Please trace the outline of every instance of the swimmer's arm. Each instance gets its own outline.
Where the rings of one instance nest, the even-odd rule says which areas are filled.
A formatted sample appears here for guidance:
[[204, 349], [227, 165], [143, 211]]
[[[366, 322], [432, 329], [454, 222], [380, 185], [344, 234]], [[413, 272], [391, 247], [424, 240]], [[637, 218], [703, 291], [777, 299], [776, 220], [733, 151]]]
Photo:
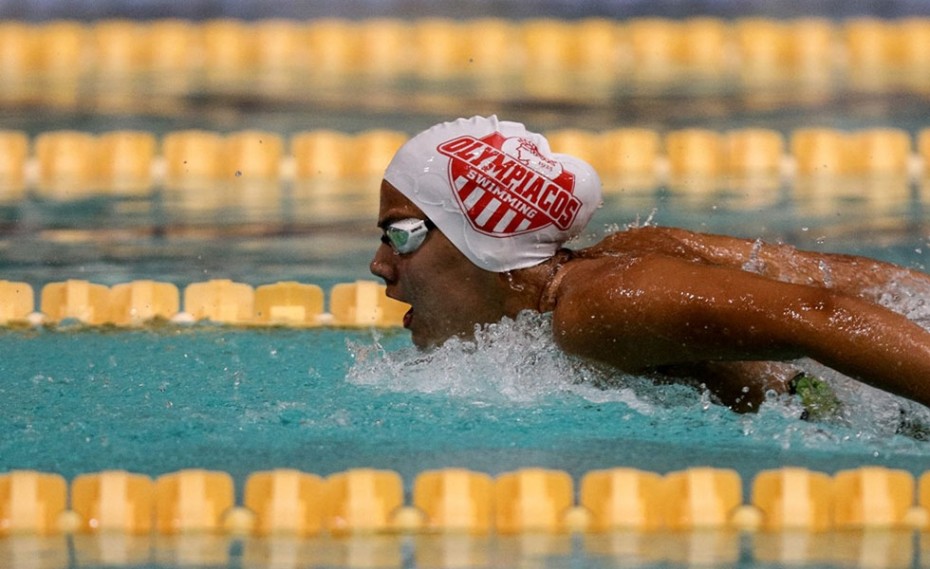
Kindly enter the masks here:
[[610, 363], [632, 373], [667, 365], [713, 360], [779, 360], [810, 357], [845, 374], [879, 388], [930, 405], [930, 334], [904, 317], [871, 302], [826, 289], [780, 282], [742, 271], [654, 255], [638, 259], [622, 267], [604, 260], [587, 261], [565, 276], [557, 296], [553, 317], [555, 340], [568, 352]]
[[699, 233], [677, 228], [649, 226], [620, 232], [605, 239], [606, 248], [614, 247], [624, 251], [648, 251], [671, 257], [705, 261], [710, 264], [739, 268], [781, 281], [827, 287], [848, 294], [875, 300], [883, 289], [894, 282], [930, 291], [930, 275], [865, 257], [840, 254], [804, 251], [785, 244], [777, 244], [722, 235]]

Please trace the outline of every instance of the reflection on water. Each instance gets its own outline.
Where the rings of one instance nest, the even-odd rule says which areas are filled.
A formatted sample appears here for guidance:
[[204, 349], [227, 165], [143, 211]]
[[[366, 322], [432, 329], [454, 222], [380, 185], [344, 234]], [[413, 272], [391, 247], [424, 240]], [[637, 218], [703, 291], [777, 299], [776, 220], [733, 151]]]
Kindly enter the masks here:
[[311, 127], [359, 131], [378, 121], [382, 127], [417, 130], [450, 115], [497, 112], [540, 128], [597, 128], [619, 124], [676, 128], [697, 124], [720, 129], [763, 122], [791, 129], [812, 123], [855, 126], [877, 122], [907, 128], [924, 120], [924, 94], [928, 91], [927, 25], [919, 20], [853, 20], [845, 22], [805, 18], [784, 21], [752, 18], [729, 20], [693, 17], [680, 20], [649, 18], [625, 20], [586, 18], [568, 21], [481, 19], [383, 19], [298, 21], [258, 20], [153, 21], [47, 22], [31, 26], [12, 22], [3, 30], [9, 56], [3, 63], [4, 79], [0, 102], [7, 127], [33, 132], [64, 128], [99, 131], [118, 125], [149, 130], [260, 128], [286, 134]]
[[162, 188], [145, 197], [127, 198], [99, 197], [67, 201], [31, 198], [0, 207], [0, 267], [6, 275], [37, 284], [68, 278], [80, 278], [102, 283], [116, 283], [125, 279], [152, 278], [182, 284], [214, 276], [239, 277], [242, 282], [264, 283], [290, 279], [327, 283], [350, 280], [367, 276], [367, 256], [373, 253], [379, 236], [375, 227], [378, 180], [317, 180], [295, 184], [233, 179], [225, 183], [196, 184]]
[[[694, 19], [623, 23], [622, 50], [604, 21], [582, 21], [584, 32], [570, 37], [502, 21], [336, 22], [316, 30], [318, 58], [286, 56], [295, 26], [261, 22], [227, 45], [255, 47], [256, 53], [216, 50], [193, 56], [191, 23], [159, 22], [147, 27], [148, 68], [123, 65], [141, 56], [124, 38], [143, 37], [139, 28], [49, 22], [34, 57], [4, 60], [0, 121], [29, 135], [72, 128], [86, 133], [52, 155], [65, 164], [86, 153], [88, 134], [127, 128], [158, 134], [195, 128], [216, 132], [260, 129], [282, 135], [325, 128], [348, 134], [386, 128], [411, 133], [453, 116], [496, 113], [543, 130], [642, 127], [646, 134], [611, 155], [623, 177], [605, 171], [606, 202], [578, 246], [637, 221], [788, 242], [806, 248], [867, 254], [925, 270], [930, 252], [930, 179], [907, 163], [886, 165], [896, 174], [876, 176], [854, 169], [884, 155], [880, 145], [842, 172], [825, 152], [786, 168], [778, 149], [762, 175], [736, 177], [699, 137], [683, 143], [681, 156], [662, 148], [662, 132], [698, 126], [718, 132], [761, 125], [783, 134], [811, 125], [851, 130], [880, 125], [913, 133], [926, 126], [927, 49], [902, 41], [903, 60], [882, 61], [825, 21], [747, 21], [736, 24]], [[791, 398], [768, 401], [757, 415], [737, 416], [685, 386], [655, 386], [645, 378], [609, 376], [556, 355], [535, 322], [529, 333], [489, 339], [480, 354], [459, 343], [429, 356], [406, 351], [380, 353], [384, 339], [353, 338], [354, 365], [345, 362], [344, 336], [251, 335], [242, 331], [204, 329], [100, 335], [95, 331], [14, 331], [4, 336], [6, 358], [31, 371], [4, 388], [10, 404], [5, 455], [13, 464], [74, 473], [113, 465], [157, 473], [187, 465], [190, 458], [237, 474], [283, 463], [330, 471], [365, 463], [414, 472], [459, 461], [487, 472], [533, 463], [579, 472], [623, 462], [661, 471], [702, 462], [737, 468], [747, 474], [795, 460], [826, 471], [873, 461], [913, 470], [924, 469], [926, 444], [898, 433], [903, 423], [926, 421], [926, 413], [832, 375], [828, 379], [858, 412], [819, 423], [800, 421], [801, 405]], [[313, 171], [272, 182], [250, 175], [251, 161], [224, 173], [221, 183], [189, 177], [154, 187], [120, 186], [120, 197], [99, 195], [85, 180], [40, 180], [26, 191], [14, 168], [0, 167], [0, 275], [34, 285], [77, 277], [106, 285], [151, 277], [178, 285], [220, 277], [255, 284], [291, 279], [324, 285], [367, 277], [367, 261], [376, 246], [377, 178], [353, 179], [327, 159]], [[727, 567], [765, 565], [903, 567], [927, 565], [927, 534], [878, 530], [819, 534], [704, 532], [478, 537], [436, 535], [262, 540], [214, 535], [151, 539], [120, 536], [8, 537], [0, 540], [0, 566], [48, 569], [101, 566], [386, 567], [680, 566]], [[925, 319], [926, 298], [889, 290], [886, 304]], [[80, 47], [92, 36], [100, 57], [87, 68]], [[421, 38], [431, 49], [390, 50], [407, 38]], [[465, 38], [472, 57], [457, 59], [454, 37]], [[211, 39], [236, 36], [229, 24], [211, 27]], [[0, 158], [26, 152], [21, 141], [4, 148]], [[53, 442], [66, 448], [43, 454], [32, 450]], [[118, 418], [127, 419], [123, 432], [110, 432]], [[7, 27], [6, 40], [24, 30]]]
[[[0, 206], [0, 267], [6, 275], [34, 284], [77, 277], [106, 284], [141, 278], [172, 279], [178, 286], [210, 276], [236, 278], [255, 284], [273, 282], [285, 278], [326, 283], [368, 278], [367, 263], [377, 244], [378, 181], [377, 177], [269, 181], [233, 178], [224, 182], [196, 182], [156, 188], [144, 196], [114, 198], [105, 196], [59, 201], [33, 195]], [[930, 229], [925, 214], [930, 183], [902, 176], [809, 176], [786, 180], [781, 177], [707, 177], [687, 175], [670, 179], [666, 185], [644, 184], [643, 178], [605, 176], [605, 200], [586, 232], [573, 246], [582, 246], [600, 238], [607, 232], [649, 219], [656, 224], [791, 243], [801, 248], [864, 254], [920, 269], [927, 266], [926, 255], [930, 255]]]
[[321, 569], [325, 568], [368, 569], [377, 568], [482, 569], [524, 567], [631, 567], [708, 568], [773, 566], [814, 567], [869, 567], [887, 569], [904, 569], [927, 564], [927, 536], [905, 529], [881, 529], [810, 532], [749, 532], [710, 529], [675, 532], [618, 531], [592, 534], [530, 534], [515, 536], [474, 536], [462, 534], [364, 535], [342, 538], [322, 536], [303, 538], [284, 535], [262, 538], [194, 534], [168, 538], [132, 537], [120, 535], [83, 535], [51, 537], [13, 536], [0, 540], [0, 564], [18, 569], [77, 569], [103, 566], [130, 569], [178, 569], [208, 567], [240, 567], [252, 569]]

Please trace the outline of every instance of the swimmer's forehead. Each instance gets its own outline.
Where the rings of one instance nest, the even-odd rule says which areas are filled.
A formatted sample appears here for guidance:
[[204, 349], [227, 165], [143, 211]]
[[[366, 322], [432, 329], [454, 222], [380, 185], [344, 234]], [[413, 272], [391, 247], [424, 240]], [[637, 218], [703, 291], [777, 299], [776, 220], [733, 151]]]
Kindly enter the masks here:
[[426, 214], [408, 198], [386, 181], [383, 181], [381, 186], [380, 207], [377, 226], [382, 229], [394, 222], [404, 219], [414, 218], [421, 219], [427, 219]]

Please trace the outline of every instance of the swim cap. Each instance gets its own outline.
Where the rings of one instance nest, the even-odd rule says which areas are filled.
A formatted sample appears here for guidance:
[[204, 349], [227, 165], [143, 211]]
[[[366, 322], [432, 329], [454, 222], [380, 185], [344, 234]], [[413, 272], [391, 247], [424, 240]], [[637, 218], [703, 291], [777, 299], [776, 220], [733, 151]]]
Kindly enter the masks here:
[[553, 256], [562, 244], [582, 231], [601, 202], [600, 178], [590, 165], [575, 157], [551, 152], [547, 140], [542, 135], [527, 131], [523, 124], [498, 120], [496, 116], [462, 119], [437, 125], [415, 136], [400, 148], [387, 168], [383, 178], [419, 207], [457, 248], [474, 264], [488, 271], [500, 272], [533, 266]]

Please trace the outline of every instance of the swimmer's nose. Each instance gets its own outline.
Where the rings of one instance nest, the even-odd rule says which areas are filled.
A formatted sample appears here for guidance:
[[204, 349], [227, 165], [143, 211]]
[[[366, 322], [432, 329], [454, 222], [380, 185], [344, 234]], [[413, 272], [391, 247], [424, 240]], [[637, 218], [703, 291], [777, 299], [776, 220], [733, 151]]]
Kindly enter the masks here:
[[372, 274], [379, 277], [384, 280], [386, 284], [391, 284], [396, 280], [396, 276], [393, 261], [395, 256], [390, 246], [381, 244], [376, 251], [374, 256], [370, 263], [369, 269]]

